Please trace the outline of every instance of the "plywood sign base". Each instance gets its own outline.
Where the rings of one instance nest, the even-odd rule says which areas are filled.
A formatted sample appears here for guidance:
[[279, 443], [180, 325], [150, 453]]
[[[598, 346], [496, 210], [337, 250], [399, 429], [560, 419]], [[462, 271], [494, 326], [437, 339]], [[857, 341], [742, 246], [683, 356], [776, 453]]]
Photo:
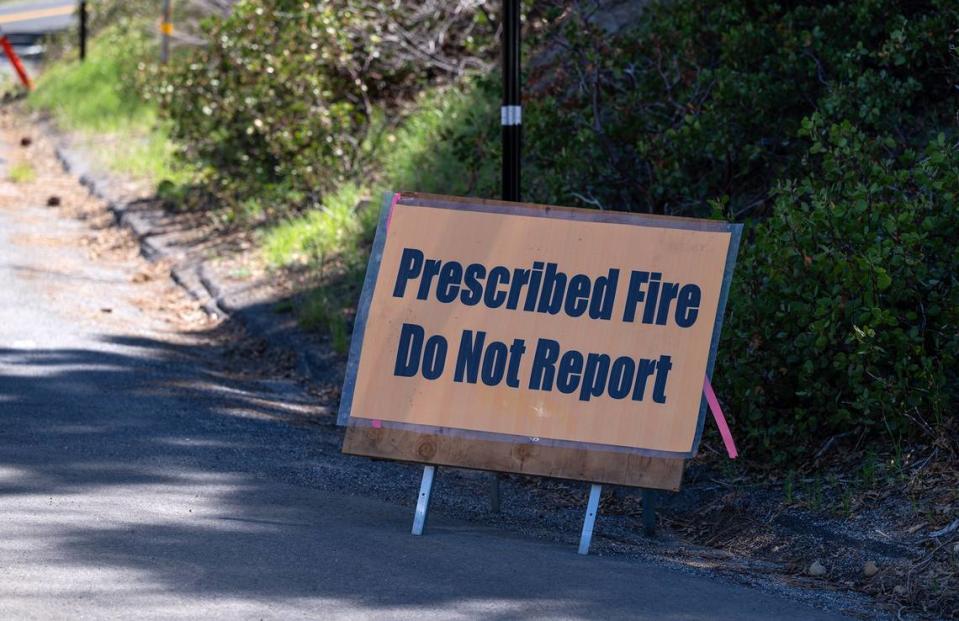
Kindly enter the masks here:
[[506, 472], [675, 491], [680, 487], [685, 460], [674, 458], [651, 457], [633, 453], [554, 447], [541, 445], [531, 441], [527, 443], [474, 439], [396, 429], [367, 427], [350, 425], [347, 429], [343, 449], [343, 453], [395, 460], [500, 472]]
[[436, 466], [451, 466], [473, 469], [592, 481], [578, 548], [578, 554], [587, 555], [589, 550], [601, 492], [601, 483], [643, 487], [643, 515], [646, 534], [652, 536], [654, 529], [653, 489], [679, 491], [685, 459], [649, 457], [629, 453], [588, 451], [583, 449], [550, 447], [531, 442], [527, 443], [474, 440], [395, 429], [349, 426], [346, 432], [343, 453], [401, 461], [410, 461], [410, 456], [415, 455], [416, 463], [425, 463], [412, 529], [412, 535], [422, 535], [425, 527]]

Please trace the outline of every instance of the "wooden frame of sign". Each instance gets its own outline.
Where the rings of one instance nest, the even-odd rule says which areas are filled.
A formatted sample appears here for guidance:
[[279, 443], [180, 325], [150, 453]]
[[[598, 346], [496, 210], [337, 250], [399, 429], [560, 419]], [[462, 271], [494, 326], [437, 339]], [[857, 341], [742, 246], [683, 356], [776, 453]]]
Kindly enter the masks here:
[[[407, 193], [386, 195], [357, 314], [337, 423], [347, 426], [343, 453], [420, 463], [678, 491], [686, 459], [697, 452], [707, 405], [701, 394], [702, 379], [712, 374], [725, 304], [742, 226], [724, 222]], [[410, 277], [419, 254], [399, 254], [415, 246], [425, 258], [458, 259], [460, 266], [484, 261], [516, 267], [541, 257], [571, 271], [595, 276], [607, 272], [596, 267], [613, 263], [619, 287], [614, 286], [616, 316], [602, 318], [601, 299], [589, 312], [598, 316], [591, 341], [624, 355], [637, 342], [675, 351], [658, 365], [674, 372], [661, 389], [651, 387], [656, 356], [636, 360], [638, 370], [647, 368], [647, 377], [632, 386], [632, 399], [623, 396], [627, 373], [621, 369], [619, 383], [613, 381], [618, 358], [609, 372], [608, 394], [598, 395], [584, 387], [569, 391], [559, 388], [561, 375], [570, 385], [570, 373], [557, 375], [556, 389], [547, 395], [544, 381], [536, 395], [539, 410], [528, 416], [532, 379], [528, 379], [533, 341], [517, 368], [526, 371], [522, 384], [492, 386], [475, 376], [471, 384], [456, 353], [457, 329], [485, 327], [491, 335], [512, 321], [525, 322], [519, 330], [546, 330], [552, 321], [558, 326], [550, 335], [585, 339], [589, 319], [576, 299], [565, 304], [570, 314], [543, 312], [513, 304], [513, 311], [431, 300], [439, 292], [449, 299], [459, 267], [431, 279]], [[438, 355], [424, 354], [420, 376], [405, 375], [414, 358], [398, 352], [416, 336], [397, 334], [413, 321], [426, 327], [420, 336], [443, 331], [450, 360], [442, 370]], [[660, 301], [646, 288], [653, 306], [642, 317], [631, 278], [639, 266], [664, 282]], [[702, 280], [694, 292], [666, 282], [671, 273]], [[676, 429], [663, 430], [673, 418], [652, 419], [637, 427], [639, 417], [659, 416], [658, 412], [675, 413]], [[634, 305], [630, 323], [625, 323], [622, 300], [629, 292]], [[663, 306], [666, 290], [672, 292], [675, 304]], [[616, 429], [600, 426], [607, 412]], [[570, 238], [570, 221], [577, 224], [577, 239]], [[398, 273], [408, 268], [401, 293]], [[460, 299], [471, 302], [464, 283]], [[595, 256], [600, 246], [607, 263]], [[525, 251], [530, 261], [516, 263]], [[696, 321], [698, 312], [702, 326], [684, 325]], [[561, 222], [554, 233], [548, 225]]]

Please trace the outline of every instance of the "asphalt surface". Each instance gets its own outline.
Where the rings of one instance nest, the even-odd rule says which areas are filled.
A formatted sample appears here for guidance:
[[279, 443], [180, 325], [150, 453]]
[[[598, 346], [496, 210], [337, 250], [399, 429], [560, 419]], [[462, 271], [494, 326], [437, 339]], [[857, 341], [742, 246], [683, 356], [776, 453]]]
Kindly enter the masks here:
[[74, 24], [75, 20], [74, 12], [77, 4], [76, 0], [37, 0], [32, 2], [20, 2], [5, 4], [0, 4], [0, 30], [7, 34], [44, 34], [66, 29]]
[[[29, 76], [35, 77], [39, 69], [39, 60], [43, 52], [42, 38], [46, 35], [76, 27], [76, 0], [35, 0], [0, 4], [0, 32], [8, 37], [16, 53], [22, 61]], [[6, 73], [6, 79], [12, 82], [18, 82], [19, 78], [5, 54], [0, 53], [0, 73]]]
[[309, 407], [309, 399], [296, 384], [270, 377], [237, 379], [218, 370], [217, 348], [200, 337], [179, 335], [156, 309], [145, 308], [134, 262], [93, 259], [82, 245], [89, 226], [41, 205], [47, 194], [24, 200], [7, 180], [0, 185], [0, 619], [118, 618], [209, 619], [516, 619], [837, 619], [841, 617], [709, 575], [678, 571], [645, 561], [578, 556], [572, 548], [433, 514], [425, 537], [410, 536], [411, 508], [325, 488], [315, 477], [326, 468], [348, 469], [352, 459], [335, 456], [338, 437], [325, 427], [288, 423], [290, 411]]

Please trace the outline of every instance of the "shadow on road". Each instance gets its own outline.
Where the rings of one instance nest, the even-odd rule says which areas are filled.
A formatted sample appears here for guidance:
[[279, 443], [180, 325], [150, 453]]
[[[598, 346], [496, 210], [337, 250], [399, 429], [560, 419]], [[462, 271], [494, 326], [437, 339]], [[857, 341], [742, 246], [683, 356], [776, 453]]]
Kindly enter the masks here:
[[[515, 541], [511, 538], [477, 545], [472, 558], [464, 558], [462, 547], [481, 534], [453, 526], [440, 527], [432, 539], [414, 540], [408, 536], [409, 509], [318, 490], [329, 485], [329, 475], [380, 478], [380, 484], [400, 485], [404, 496], [415, 495], [415, 468], [383, 462], [349, 475], [350, 466], [339, 452], [340, 435], [332, 426], [332, 414], [313, 419], [312, 424], [288, 424], [302, 404], [289, 404], [289, 394], [272, 394], [259, 382], [233, 380], [200, 364], [204, 358], [189, 346], [136, 337], [113, 337], [90, 349], [0, 349], [0, 460], [2, 504], [11, 505], [19, 497], [49, 497], [57, 517], [39, 516], [36, 526], [59, 551], [59, 561], [80, 573], [108, 567], [133, 569], [172, 594], [263, 600], [318, 597], [370, 608], [430, 607], [454, 601], [462, 605], [512, 601], [504, 615], [512, 617], [533, 601], [537, 610], [596, 606], [606, 590], [571, 586], [564, 580], [530, 593], [524, 580], [514, 580], [521, 567], [511, 567], [491, 557]], [[426, 558], [409, 555], [426, 546], [431, 552]], [[369, 481], [357, 481], [356, 489], [370, 488]], [[524, 547], [550, 548], [525, 542]]]
[[[71, 600], [75, 591], [102, 593], [93, 610], [111, 606], [133, 613], [147, 596], [162, 598], [179, 611], [200, 616], [259, 616], [264, 609], [279, 616], [377, 613], [392, 618], [458, 615], [487, 618], [656, 618], [713, 619], [818, 618], [819, 612], [729, 584], [644, 563], [578, 557], [573, 549], [439, 518], [432, 522], [428, 538], [409, 537], [410, 505], [416, 492], [417, 467], [342, 456], [332, 413], [312, 414], [306, 397], [288, 383], [237, 378], [210, 365], [210, 348], [130, 336], [104, 337], [83, 349], [0, 349], [0, 520], [13, 531], [3, 536], [15, 569], [5, 580], [6, 591], [35, 593], [30, 602]], [[69, 586], [36, 583], [28, 566], [62, 571]], [[110, 586], [135, 579], [135, 595]], [[729, 614], [715, 607], [715, 600], [726, 600]]]

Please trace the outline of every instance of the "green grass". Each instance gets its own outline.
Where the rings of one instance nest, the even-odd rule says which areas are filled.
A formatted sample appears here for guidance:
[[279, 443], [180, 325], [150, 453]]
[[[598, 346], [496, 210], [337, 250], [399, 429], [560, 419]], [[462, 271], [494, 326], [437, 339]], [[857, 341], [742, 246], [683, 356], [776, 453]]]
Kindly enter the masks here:
[[305, 216], [285, 222], [269, 230], [263, 238], [263, 252], [268, 263], [273, 266], [287, 266], [299, 264], [323, 265], [331, 256], [347, 254], [357, 248], [364, 226], [364, 217], [357, 213], [356, 207], [362, 195], [362, 189], [355, 184], [346, 184], [336, 192], [325, 197], [321, 208], [308, 212]]
[[109, 29], [90, 42], [90, 52], [85, 63], [75, 59], [61, 59], [44, 70], [37, 81], [36, 90], [30, 95], [29, 102], [31, 106], [51, 111], [58, 122], [68, 129], [82, 129], [108, 132], [127, 129], [131, 126], [140, 127], [148, 126], [155, 121], [156, 107], [142, 100], [128, 83], [128, 76], [135, 70], [137, 59], [145, 54], [145, 38], [137, 32]]
[[36, 171], [30, 163], [26, 162], [17, 162], [11, 166], [8, 172], [8, 177], [11, 182], [16, 183], [29, 183], [35, 180], [37, 176]]
[[308, 329], [319, 329], [329, 333], [331, 344], [335, 351], [342, 355], [347, 353], [349, 346], [349, 330], [346, 318], [343, 300], [336, 295], [334, 289], [323, 288], [310, 293], [300, 311], [301, 324]]
[[[456, 126], [487, 124], [494, 113], [493, 104], [476, 96], [472, 89], [448, 89], [426, 93], [395, 131], [385, 134], [376, 148], [379, 154], [377, 169], [373, 182], [366, 185], [350, 182], [325, 197], [320, 208], [266, 231], [263, 241], [264, 256], [273, 267], [323, 263], [331, 256], [354, 251], [367, 238], [376, 224], [382, 194], [389, 190], [490, 195], [496, 188], [497, 160], [491, 158], [474, 169], [464, 164], [455, 152], [455, 142], [447, 139]], [[373, 206], [359, 214], [355, 208], [361, 196], [372, 196]]]
[[[336, 273], [329, 276], [335, 280], [310, 293], [296, 311], [304, 326], [329, 333], [337, 350], [344, 350], [348, 344], [345, 313], [355, 302], [365, 265], [367, 248], [378, 218], [383, 193], [387, 191], [416, 191], [466, 195], [492, 196], [497, 186], [497, 157], [486, 158], [471, 167], [456, 153], [457, 141], [452, 136], [482, 136], [495, 114], [495, 100], [463, 85], [424, 93], [404, 120], [393, 132], [383, 132], [379, 143], [371, 146], [378, 155], [376, 169], [365, 183], [349, 182], [324, 198], [321, 207], [269, 229], [262, 237], [262, 250], [267, 263], [273, 267], [310, 266], [323, 270], [332, 258], [336, 258]], [[373, 203], [358, 212], [357, 204], [366, 195]]]
[[99, 156], [101, 164], [113, 170], [158, 182], [163, 179], [183, 181], [190, 175], [189, 168], [178, 163], [165, 124], [159, 120], [156, 104], [142, 98], [135, 88], [133, 79], [142, 60], [154, 58], [156, 44], [137, 27], [127, 25], [108, 28], [90, 41], [87, 59], [82, 63], [74, 58], [64, 58], [54, 62], [40, 74], [36, 86], [26, 102], [31, 109], [48, 111], [61, 128], [80, 133]]
[[[387, 190], [413, 191], [493, 197], [497, 187], [499, 154], [491, 154], [470, 165], [457, 153], [459, 142], [469, 137], [475, 145], [487, 138], [484, 134], [497, 116], [495, 100], [467, 84], [427, 92], [420, 97], [413, 112], [406, 117], [395, 133], [387, 136], [380, 148], [382, 175]], [[499, 125], [495, 127], [497, 141]]]
[[305, 301], [296, 308], [301, 324], [308, 329], [326, 332], [331, 336], [333, 349], [344, 354], [349, 343], [346, 311], [353, 302], [362, 272], [364, 236], [373, 228], [378, 209], [370, 207], [358, 212], [357, 207], [362, 195], [362, 189], [355, 184], [345, 184], [336, 192], [325, 196], [322, 207], [299, 218], [287, 221], [267, 231], [261, 240], [263, 254], [269, 265], [276, 267], [298, 265], [306, 265], [323, 270], [330, 259], [336, 258], [336, 270], [327, 283], [306, 295]]

